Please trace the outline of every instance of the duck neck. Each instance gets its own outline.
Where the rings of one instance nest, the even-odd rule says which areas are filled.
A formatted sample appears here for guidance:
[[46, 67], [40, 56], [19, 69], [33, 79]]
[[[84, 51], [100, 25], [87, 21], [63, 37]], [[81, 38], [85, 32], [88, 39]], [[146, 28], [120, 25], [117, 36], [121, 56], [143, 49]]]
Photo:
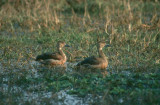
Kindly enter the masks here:
[[66, 58], [66, 56], [62, 49], [63, 48], [58, 47], [58, 51], [60, 55], [62, 55], [65, 60]]
[[106, 57], [102, 50], [102, 48], [98, 48], [99, 57], [101, 58], [105, 58], [106, 60]]
[[57, 48], [60, 55], [64, 55], [64, 53], [62, 49], [62, 48], [59, 47]]

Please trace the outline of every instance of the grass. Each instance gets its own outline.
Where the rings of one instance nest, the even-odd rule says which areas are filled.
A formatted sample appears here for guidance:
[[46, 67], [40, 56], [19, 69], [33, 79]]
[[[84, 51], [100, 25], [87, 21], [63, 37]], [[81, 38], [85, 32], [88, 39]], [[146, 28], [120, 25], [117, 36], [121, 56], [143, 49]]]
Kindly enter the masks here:
[[[159, 105], [160, 81], [160, 53], [160, 2], [155, 0], [142, 1], [122, 0], [107, 1], [103, 0], [98, 1], [96, 0], [91, 1], [89, 0], [77, 0], [73, 1], [67, 0], [63, 0], [59, 1], [55, 0], [37, 0], [33, 1], [27, 0], [21, 1], [17, 0], [13, 1], [9, 0], [7, 1], [3, 1], [0, 5], [0, 86], [0, 100], [1, 98], [0, 104], [17, 104], [21, 102], [23, 104], [52, 104], [52, 101], [64, 103], [64, 99], [58, 100], [57, 91], [66, 90], [68, 94], [77, 95], [90, 104], [143, 104], [152, 104]], [[105, 40], [112, 46], [103, 50], [107, 56], [109, 61], [109, 66], [107, 69], [109, 73], [107, 76], [103, 77], [100, 72], [93, 73], [89, 71], [76, 70], [72, 67], [72, 63], [75, 63], [91, 55], [97, 55], [96, 46], [94, 46], [98, 37], [102, 40]], [[68, 68], [72, 69], [72, 73], [59, 68], [43, 67], [35, 65], [32, 62], [36, 56], [42, 53], [55, 51], [56, 41], [63, 40], [69, 45], [73, 47], [66, 49], [65, 48], [68, 59]], [[25, 93], [35, 94], [35, 97], [24, 99]], [[43, 93], [48, 93], [48, 91], [52, 93], [51, 97], [47, 97], [43, 96]], [[89, 97], [89, 102], [87, 100]]]

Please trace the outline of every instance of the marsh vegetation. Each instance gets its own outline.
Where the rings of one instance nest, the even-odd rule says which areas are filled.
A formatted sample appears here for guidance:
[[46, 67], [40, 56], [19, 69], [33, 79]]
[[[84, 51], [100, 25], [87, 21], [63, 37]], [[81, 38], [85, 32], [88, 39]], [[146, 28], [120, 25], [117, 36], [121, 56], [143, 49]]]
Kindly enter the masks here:
[[[59, 0], [2, 0], [0, 3], [0, 104], [48, 104], [87, 104], [127, 104], [156, 105], [160, 104], [160, 24], [160, 2], [157, 0]], [[80, 70], [75, 70], [74, 65], [85, 58], [91, 55], [97, 55], [97, 50], [95, 44], [97, 40], [97, 36], [106, 41], [112, 46], [103, 50], [105, 54], [108, 57], [109, 65], [107, 69], [108, 73], [105, 77], [99, 72], [95, 72]], [[64, 41], [73, 48], [66, 48], [65, 52], [68, 58], [67, 63], [67, 68], [55, 68], [41, 65], [35, 61], [35, 57], [40, 54], [46, 52], [51, 52], [55, 51], [56, 43], [60, 40]]]

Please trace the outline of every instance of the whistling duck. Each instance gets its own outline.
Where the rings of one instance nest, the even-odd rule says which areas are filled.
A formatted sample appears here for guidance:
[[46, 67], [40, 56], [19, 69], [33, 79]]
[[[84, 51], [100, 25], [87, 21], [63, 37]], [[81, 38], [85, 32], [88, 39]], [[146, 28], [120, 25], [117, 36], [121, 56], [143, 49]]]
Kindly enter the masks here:
[[99, 57], [92, 56], [85, 59], [77, 64], [77, 67], [83, 66], [88, 68], [97, 69], [106, 69], [108, 65], [108, 61], [105, 55], [102, 50], [103, 47], [107, 47], [109, 45], [106, 45], [105, 41], [100, 41], [99, 43], [98, 41], [97, 47], [99, 55]]
[[62, 49], [64, 47], [68, 47], [70, 46], [65, 44], [67, 43], [60, 41], [57, 43], [57, 48], [58, 52], [54, 53], [45, 53], [41, 55], [39, 55], [36, 57], [36, 61], [40, 61], [42, 64], [49, 65], [62, 65], [66, 62], [67, 58], [65, 54]]

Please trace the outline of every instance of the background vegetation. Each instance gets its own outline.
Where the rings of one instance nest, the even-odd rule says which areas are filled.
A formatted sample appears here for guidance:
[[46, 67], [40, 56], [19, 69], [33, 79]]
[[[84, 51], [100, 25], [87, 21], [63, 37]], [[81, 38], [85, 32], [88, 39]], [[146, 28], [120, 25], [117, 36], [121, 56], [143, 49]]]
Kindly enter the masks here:
[[[84, 99], [90, 98], [88, 104], [94, 104], [98, 103], [107, 104], [154, 104], [156, 105], [160, 103], [160, 94], [160, 47], [160, 2], [157, 0], [59, 0], [2, 0], [0, 3], [0, 88], [0, 104], [16, 104], [21, 102], [23, 104], [44, 104], [42, 103], [51, 104], [54, 98], [54, 102], [64, 101], [58, 99], [57, 92], [66, 89], [68, 94], [75, 94], [80, 97], [85, 97]], [[98, 36], [101, 40], [106, 40], [111, 47], [103, 50], [107, 56], [109, 61], [109, 66], [107, 69], [110, 73], [105, 77], [98, 73], [85, 72], [81, 73], [73, 69], [74, 64], [82, 59], [91, 55], [96, 55], [97, 53], [95, 44]], [[68, 59], [68, 68], [71, 72], [61, 70], [48, 67], [43, 67], [35, 65], [33, 62], [36, 56], [44, 52], [49, 52], [56, 51], [55, 46], [57, 41], [63, 40], [73, 48], [65, 49]], [[37, 98], [24, 98], [26, 93], [34, 95], [36, 92]], [[45, 97], [42, 95], [48, 92], [52, 93], [51, 97]]]

